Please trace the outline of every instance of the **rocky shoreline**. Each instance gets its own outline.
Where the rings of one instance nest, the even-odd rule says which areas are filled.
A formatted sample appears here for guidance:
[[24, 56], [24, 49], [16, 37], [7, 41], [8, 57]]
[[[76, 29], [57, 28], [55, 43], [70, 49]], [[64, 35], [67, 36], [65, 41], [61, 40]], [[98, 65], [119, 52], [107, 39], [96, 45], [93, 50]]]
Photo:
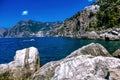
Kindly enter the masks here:
[[116, 40], [120, 40], [120, 28], [112, 28], [114, 29], [111, 28], [109, 29], [108, 29], [100, 31], [86, 31], [85, 33], [81, 34], [81, 37], [79, 38], [93, 39], [97, 39], [111, 41], [109, 40], [115, 41]]
[[[40, 60], [39, 53], [37, 49], [37, 48], [32, 47], [21, 50], [16, 51], [16, 54], [13, 61], [7, 64], [0, 64], [0, 80], [120, 80], [120, 58], [119, 60], [120, 51], [119, 49], [114, 52], [113, 55], [113, 56], [100, 44], [96, 43], [92, 43], [78, 49], [73, 52], [65, 58], [62, 59], [58, 61], [53, 61], [48, 63], [41, 67], [40, 66]], [[114, 56], [116, 57], [113, 57]]]

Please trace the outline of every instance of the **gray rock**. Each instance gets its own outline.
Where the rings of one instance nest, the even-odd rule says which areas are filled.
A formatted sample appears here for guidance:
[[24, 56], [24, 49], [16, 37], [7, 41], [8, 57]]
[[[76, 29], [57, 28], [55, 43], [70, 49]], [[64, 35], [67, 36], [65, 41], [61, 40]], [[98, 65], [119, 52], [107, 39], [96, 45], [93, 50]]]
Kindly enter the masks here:
[[[104, 47], [99, 44], [96, 44], [92, 43], [77, 50], [72, 53], [67, 57], [61, 60], [53, 62], [48, 63], [42, 67], [36, 72], [35, 73], [33, 76], [33, 80], [106, 80], [107, 78], [111, 78], [116, 77], [114, 76], [113, 75], [114, 74], [109, 71], [114, 68], [115, 69], [119, 67], [120, 67], [120, 60], [116, 58], [111, 57], [111, 56]], [[109, 73], [112, 74], [112, 75], [109, 75]], [[110, 79], [112, 80], [114, 79]]]
[[114, 57], [120, 58], [120, 49], [116, 50], [113, 54]]
[[[95, 57], [88, 55], [80, 55], [80, 56], [69, 58], [61, 62], [60, 65], [56, 67], [55, 72], [55, 73], [51, 79], [52, 80], [103, 80], [107, 79], [106, 77], [108, 76], [108, 80], [109, 79], [111, 80], [115, 80], [113, 79], [117, 77], [115, 76], [114, 75], [114, 74], [115, 73], [119, 74], [116, 71], [113, 73], [114, 72], [111, 73], [111, 69], [115, 69], [113, 68], [117, 69], [115, 68], [120, 67], [120, 60], [112, 57], [100, 57], [102, 56]], [[108, 75], [110, 72], [111, 75], [109, 75]], [[120, 78], [119, 75], [118, 78]]]
[[0, 79], [7, 80], [11, 79], [14, 80], [21, 80], [25, 79], [23, 80], [31, 79], [31, 75], [36, 71], [38, 70], [40, 66], [40, 62], [39, 53], [37, 49], [33, 47], [29, 47], [31, 48], [27, 48], [25, 49], [16, 51], [16, 54], [14, 58], [14, 61], [11, 62], [7, 64], [1, 64], [0, 67]]
[[81, 48], [77, 50], [76, 50], [73, 52], [68, 56], [66, 57], [72, 57], [82, 55], [88, 55], [97, 56], [101, 56], [110, 57], [111, 55], [109, 53], [101, 44], [98, 43], [94, 44], [96, 43], [91, 43], [91, 44], [84, 46]]
[[109, 70], [110, 71], [110, 75], [111, 75], [109, 79], [112, 80], [120, 80], [120, 66], [119, 68], [115, 68], [114, 70], [114, 68]]
[[102, 33], [104, 34], [100, 34], [100, 39], [105, 40], [119, 40], [119, 37], [116, 35], [115, 35], [108, 33]]
[[112, 31], [110, 32], [114, 35], [118, 35], [119, 33], [116, 31]]
[[92, 32], [86, 32], [80, 36], [82, 37], [81, 38], [94, 39], [98, 39], [99, 37], [99, 35], [94, 31], [90, 31]]
[[85, 7], [85, 10], [89, 12], [97, 13], [99, 10], [100, 6], [98, 5], [93, 5]]

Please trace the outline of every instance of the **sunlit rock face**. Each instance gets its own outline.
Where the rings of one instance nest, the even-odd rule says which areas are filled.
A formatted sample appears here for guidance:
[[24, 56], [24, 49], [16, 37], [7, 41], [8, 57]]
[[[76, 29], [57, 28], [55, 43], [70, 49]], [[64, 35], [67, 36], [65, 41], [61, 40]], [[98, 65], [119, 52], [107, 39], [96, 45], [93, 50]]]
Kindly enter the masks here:
[[40, 62], [39, 53], [37, 49], [33, 47], [29, 47], [31, 48], [28, 48], [21, 50], [16, 51], [16, 54], [14, 58], [14, 61], [11, 62], [7, 64], [1, 64], [0, 67], [0, 79], [7, 79], [18, 80], [22, 80], [31, 79], [31, 75], [36, 71], [38, 70], [40, 66]]
[[91, 43], [91, 44], [84, 46], [81, 48], [73, 52], [65, 58], [61, 60], [52, 62], [46, 64], [37, 71], [33, 76], [33, 80], [108, 80], [106, 79], [113, 80], [119, 80], [120, 76], [117, 74], [119, 74], [120, 66], [120, 60], [111, 56], [105, 48], [101, 45], [97, 43]]
[[[61, 62], [59, 66], [56, 67], [55, 72], [55, 73], [51, 79], [52, 80], [65, 80], [63, 79], [70, 80], [102, 80], [109, 79], [114, 80], [114, 78], [117, 78], [114, 76], [115, 72], [117, 75], [117, 70], [116, 71], [113, 69], [116, 69], [120, 70], [120, 68], [117, 67], [120, 67], [120, 60], [115, 58], [109, 57], [103, 57], [101, 56], [95, 57], [88, 55], [82, 55], [80, 56], [74, 57], [67, 59], [66, 60]], [[107, 77], [108, 74], [108, 78]], [[113, 79], [111, 79], [112, 77]], [[119, 79], [115, 79], [117, 80]], [[120, 77], [119, 78], [120, 80]]]

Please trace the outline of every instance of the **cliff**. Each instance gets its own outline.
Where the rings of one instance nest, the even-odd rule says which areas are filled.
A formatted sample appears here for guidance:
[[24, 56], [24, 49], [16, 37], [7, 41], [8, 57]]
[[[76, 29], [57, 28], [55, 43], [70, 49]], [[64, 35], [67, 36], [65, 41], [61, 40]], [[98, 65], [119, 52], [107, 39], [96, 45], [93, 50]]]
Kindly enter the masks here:
[[[50, 32], [48, 36], [50, 35], [51, 36], [60, 36], [65, 37], [80, 38], [84, 38], [97, 39], [101, 39], [106, 40], [104, 39], [108, 38], [108, 40], [120, 40], [120, 36], [119, 38], [120, 32], [119, 33], [120, 29], [120, 5], [119, 7], [120, 1], [118, 0], [98, 0], [91, 5], [84, 8], [83, 11], [79, 12], [71, 17], [71, 18], [66, 19], [63, 24], [59, 27], [57, 27]], [[91, 33], [92, 30], [93, 32], [94, 30], [95, 34]], [[114, 34], [115, 31], [118, 34]], [[104, 34], [106, 35], [101, 35]], [[90, 36], [89, 34], [90, 32]], [[98, 35], [95, 35], [96, 34]]]

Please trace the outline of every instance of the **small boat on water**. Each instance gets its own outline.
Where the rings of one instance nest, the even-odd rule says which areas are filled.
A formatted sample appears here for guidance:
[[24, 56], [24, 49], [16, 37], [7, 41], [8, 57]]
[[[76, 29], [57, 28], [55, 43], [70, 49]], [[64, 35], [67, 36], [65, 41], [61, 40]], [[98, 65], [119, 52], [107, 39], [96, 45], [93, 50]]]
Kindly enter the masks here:
[[28, 40], [23, 40], [23, 42], [35, 41], [35, 39], [30, 39]]
[[30, 39], [30, 41], [35, 41], [35, 39]]

